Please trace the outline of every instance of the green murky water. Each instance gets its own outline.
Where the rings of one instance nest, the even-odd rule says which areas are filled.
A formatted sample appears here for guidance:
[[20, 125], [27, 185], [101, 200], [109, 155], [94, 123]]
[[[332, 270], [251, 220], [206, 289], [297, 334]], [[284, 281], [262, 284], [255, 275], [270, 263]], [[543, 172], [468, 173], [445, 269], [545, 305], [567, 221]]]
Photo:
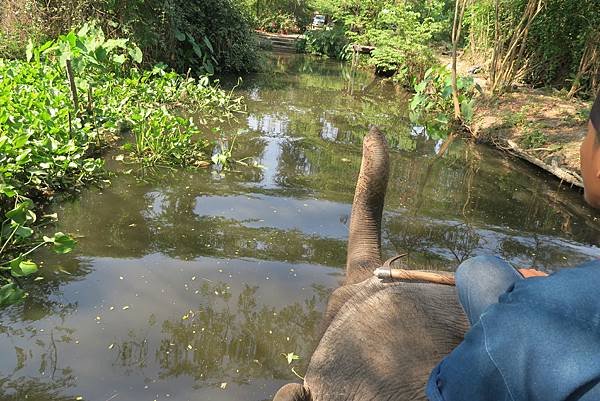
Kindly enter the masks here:
[[[342, 281], [347, 229], [355, 179], [360, 165], [360, 140], [372, 122], [383, 126], [393, 147], [391, 179], [387, 196], [383, 233], [384, 257], [408, 251], [408, 265], [452, 269], [469, 255], [498, 254], [521, 266], [534, 266], [549, 271], [600, 256], [598, 245], [600, 224], [576, 193], [560, 190], [557, 182], [517, 161], [508, 161], [490, 149], [456, 142], [445, 159], [434, 161], [432, 156], [437, 145], [407, 122], [406, 94], [335, 62], [290, 55], [275, 55], [272, 59], [273, 73], [248, 77], [237, 90], [247, 97], [248, 111], [238, 126], [248, 130], [236, 141], [236, 157], [255, 156], [265, 169], [247, 169], [221, 174], [215, 171], [171, 171], [140, 183], [131, 176], [117, 176], [109, 188], [87, 190], [76, 200], [56, 207], [62, 218], [58, 229], [79, 234], [79, 247], [72, 255], [49, 258], [42, 273], [45, 279], [30, 287], [31, 296], [25, 303], [0, 311], [0, 400], [73, 400], [116, 401], [165, 400], [268, 400], [280, 385], [296, 378], [291, 367], [302, 375], [329, 291]], [[298, 353], [304, 359], [289, 366], [281, 353]]]

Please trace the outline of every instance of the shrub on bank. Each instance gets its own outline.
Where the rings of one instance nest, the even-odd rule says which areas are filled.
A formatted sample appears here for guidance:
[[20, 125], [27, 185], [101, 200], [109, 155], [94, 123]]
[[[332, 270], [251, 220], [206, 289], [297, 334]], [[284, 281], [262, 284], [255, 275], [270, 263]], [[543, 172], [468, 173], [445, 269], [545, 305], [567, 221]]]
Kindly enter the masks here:
[[322, 55], [343, 60], [350, 58], [349, 45], [349, 41], [346, 36], [344, 27], [338, 24], [333, 27], [325, 27], [324, 29], [316, 30], [311, 30], [306, 32], [304, 41], [300, 42], [300, 51], [308, 53]]
[[427, 126], [429, 134], [435, 139], [442, 139], [446, 138], [452, 127], [456, 123], [468, 126], [472, 121], [476, 95], [482, 91], [471, 76], [465, 77], [457, 77], [458, 98], [460, 106], [462, 121], [454, 121], [454, 108], [452, 94], [452, 87], [451, 72], [443, 65], [426, 70], [423, 81], [418, 81], [414, 86], [415, 93], [410, 101], [410, 118], [413, 123]]
[[286, 34], [293, 33], [298, 33], [302, 30], [298, 22], [294, 16], [289, 14], [283, 13], [278, 13], [273, 15], [269, 15], [261, 19], [259, 23], [259, 28], [265, 32]]
[[65, 33], [74, 26], [79, 26], [86, 20], [97, 18], [108, 38], [131, 37], [144, 53], [145, 63], [151, 65], [157, 62], [163, 62], [184, 73], [191, 67], [196, 73], [211, 73], [215, 71], [246, 71], [256, 69], [258, 64], [258, 45], [245, 6], [234, 0], [211, 0], [195, 1], [173, 0], [125, 0], [121, 1], [89, 0], [75, 0], [71, 1], [51, 0], [42, 2], [38, 0], [5, 0], [0, 6], [0, 56], [11, 58], [23, 58], [22, 48], [28, 37], [38, 38], [40, 42], [45, 38], [53, 38]]

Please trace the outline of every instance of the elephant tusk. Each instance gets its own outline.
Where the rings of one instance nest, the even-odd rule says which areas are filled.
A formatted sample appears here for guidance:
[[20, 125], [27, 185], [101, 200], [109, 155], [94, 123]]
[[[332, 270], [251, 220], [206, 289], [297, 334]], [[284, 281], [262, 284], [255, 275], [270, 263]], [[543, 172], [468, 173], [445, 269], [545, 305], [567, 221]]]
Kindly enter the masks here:
[[454, 277], [436, 273], [423, 271], [398, 269], [392, 268], [381, 267], [374, 270], [374, 275], [380, 279], [392, 279], [408, 281], [416, 281], [427, 282], [451, 286], [455, 286], [455, 281]]

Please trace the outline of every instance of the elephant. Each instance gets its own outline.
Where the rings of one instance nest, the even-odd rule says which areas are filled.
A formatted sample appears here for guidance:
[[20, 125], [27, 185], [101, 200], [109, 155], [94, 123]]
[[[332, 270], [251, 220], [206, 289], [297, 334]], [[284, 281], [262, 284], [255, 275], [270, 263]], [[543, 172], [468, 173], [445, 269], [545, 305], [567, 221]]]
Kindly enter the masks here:
[[289, 383], [280, 388], [273, 401], [344, 401], [426, 400], [425, 387], [431, 371], [441, 360], [463, 340], [468, 324], [457, 295], [455, 287], [427, 282], [403, 281], [383, 281], [372, 274], [375, 269], [382, 266], [381, 255], [381, 227], [383, 208], [389, 173], [389, 153], [385, 136], [373, 126], [363, 141], [363, 156], [353, 202], [350, 222], [345, 279], [343, 285], [331, 294], [324, 314], [320, 340], [309, 362], [303, 383]]

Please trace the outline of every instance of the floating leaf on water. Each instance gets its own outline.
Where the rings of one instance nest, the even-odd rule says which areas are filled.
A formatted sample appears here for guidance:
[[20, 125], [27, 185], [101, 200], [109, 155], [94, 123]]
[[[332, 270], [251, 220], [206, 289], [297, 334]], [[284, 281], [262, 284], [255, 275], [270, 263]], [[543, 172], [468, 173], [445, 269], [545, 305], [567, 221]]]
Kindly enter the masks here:
[[288, 363], [288, 365], [292, 363], [295, 359], [296, 360], [300, 359], [300, 356], [296, 355], [296, 354], [292, 352], [286, 354], [282, 353], [282, 354], [286, 359]]

